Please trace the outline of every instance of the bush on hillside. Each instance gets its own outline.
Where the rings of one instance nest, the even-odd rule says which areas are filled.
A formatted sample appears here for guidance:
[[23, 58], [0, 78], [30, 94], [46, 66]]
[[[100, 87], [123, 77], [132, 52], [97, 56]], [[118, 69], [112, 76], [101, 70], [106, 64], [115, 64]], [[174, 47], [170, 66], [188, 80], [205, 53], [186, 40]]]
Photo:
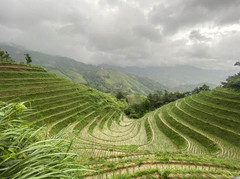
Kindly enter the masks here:
[[[229, 76], [226, 80], [226, 82], [222, 82], [223, 87], [229, 88], [233, 89], [240, 90], [240, 72], [232, 76]], [[240, 66], [240, 62], [237, 62], [233, 65], [236, 66]]]
[[210, 91], [210, 87], [205, 84], [204, 85], [200, 87], [196, 87], [191, 93], [192, 94], [196, 94], [202, 91]]
[[238, 89], [239, 91], [240, 87], [240, 73], [236, 74], [232, 76], [229, 76], [226, 80], [226, 82], [222, 82], [223, 87], [235, 89]]
[[128, 100], [125, 94], [121, 91], [120, 91], [114, 96], [119, 100], [125, 100], [128, 104]]
[[0, 62], [7, 63], [11, 63], [15, 62], [11, 57], [7, 51], [2, 51], [4, 50], [0, 49]]

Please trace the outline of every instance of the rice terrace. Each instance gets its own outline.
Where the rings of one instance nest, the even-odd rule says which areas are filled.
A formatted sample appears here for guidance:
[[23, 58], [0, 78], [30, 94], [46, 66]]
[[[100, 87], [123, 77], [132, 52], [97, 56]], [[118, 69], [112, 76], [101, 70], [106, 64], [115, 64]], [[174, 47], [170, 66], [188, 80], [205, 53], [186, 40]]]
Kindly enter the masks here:
[[240, 0], [70, 0], [0, 0], [0, 179], [176, 179], [240, 179], [240, 8]]
[[54, 73], [49, 73], [40, 68], [32, 68], [27, 66], [15, 64], [0, 64], [0, 100], [4, 102], [18, 103], [23, 102], [31, 111], [21, 114], [20, 118], [26, 120], [29, 125], [35, 128], [45, 126], [45, 134], [50, 138], [57, 135], [61, 130], [64, 134], [60, 138], [73, 141], [70, 151], [77, 154], [76, 161], [86, 168], [76, 175], [80, 178], [133, 178], [137, 177], [170, 178], [194, 177], [199, 178], [228, 178], [239, 175], [240, 167], [239, 163], [240, 155], [240, 123], [239, 119], [240, 113], [240, 92], [221, 87], [177, 100], [151, 112], [138, 119], [132, 119], [126, 116], [121, 110], [121, 103], [108, 95], [83, 85], [74, 83], [68, 80], [58, 77]]

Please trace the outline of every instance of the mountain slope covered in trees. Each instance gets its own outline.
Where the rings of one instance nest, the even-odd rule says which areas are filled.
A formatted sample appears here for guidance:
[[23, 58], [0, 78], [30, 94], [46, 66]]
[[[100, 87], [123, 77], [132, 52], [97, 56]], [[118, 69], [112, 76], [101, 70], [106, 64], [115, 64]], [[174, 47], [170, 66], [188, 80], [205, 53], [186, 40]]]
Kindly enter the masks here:
[[166, 88], [166, 87], [155, 81], [145, 77], [140, 77], [135, 75], [127, 74], [123, 73], [119, 71], [87, 64], [82, 63], [66, 57], [62, 57], [50, 55], [34, 51], [27, 50], [13, 45], [0, 44], [0, 48], [7, 51], [11, 55], [14, 60], [19, 61], [24, 61], [24, 54], [29, 53], [31, 56], [33, 61], [32, 64], [44, 67], [50, 72], [56, 73], [58, 76], [66, 78], [76, 82], [82, 83], [95, 88], [101, 91], [109, 93], [115, 93], [119, 91], [123, 91], [129, 93], [140, 93], [145, 95], [156, 90], [162, 90]]
[[174, 91], [178, 90], [181, 91], [193, 90], [196, 87], [201, 86], [202, 83], [208, 84], [212, 87], [216, 87], [216, 86], [220, 85], [221, 82], [225, 80], [227, 76], [232, 75], [238, 71], [236, 70], [221, 70], [207, 69], [203, 69], [192, 66], [182, 65], [177, 66], [147, 67], [141, 67], [143, 68], [131, 66], [133, 67], [121, 67], [105, 65], [102, 65], [102, 66], [115, 69], [125, 73], [138, 75], [141, 76], [147, 77], [164, 85], [168, 87]]

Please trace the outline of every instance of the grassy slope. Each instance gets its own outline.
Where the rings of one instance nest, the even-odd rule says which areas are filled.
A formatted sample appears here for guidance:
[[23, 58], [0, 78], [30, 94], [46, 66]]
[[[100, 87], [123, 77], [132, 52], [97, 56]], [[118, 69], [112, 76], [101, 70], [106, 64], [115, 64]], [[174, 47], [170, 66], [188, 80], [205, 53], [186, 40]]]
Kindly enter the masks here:
[[[210, 92], [204, 92], [176, 101], [148, 114], [141, 119], [133, 120], [122, 117], [117, 121], [111, 121], [111, 118], [105, 118], [88, 125], [86, 129], [82, 131], [83, 133], [82, 140], [88, 141], [91, 149], [84, 152], [95, 156], [92, 163], [101, 163], [99, 174], [85, 174], [95, 177], [100, 176], [104, 177], [129, 178], [143, 176], [151, 174], [156, 177], [167, 175], [173, 178], [180, 177], [185, 177], [189, 174], [193, 175], [197, 178], [205, 177], [228, 178], [235, 175], [239, 175], [238, 169], [229, 170], [223, 169], [219, 166], [214, 168], [223, 161], [227, 164], [232, 163], [236, 166], [239, 166], [240, 140], [240, 124], [239, 120], [240, 114], [239, 108], [240, 100], [240, 93], [236, 91], [221, 88], [217, 88]], [[179, 151], [184, 152], [179, 154], [174, 153], [164, 153], [156, 154], [156, 151]], [[197, 153], [191, 160], [191, 153]], [[126, 147], [127, 151], [121, 150], [121, 147]], [[203, 159], [204, 166], [200, 166]], [[172, 157], [178, 154], [179, 158]], [[95, 148], [98, 144], [99, 148]], [[95, 151], [93, 154], [93, 147]]]
[[[185, 138], [188, 143], [189, 147], [186, 149], [192, 152], [196, 152], [198, 147], [203, 146], [202, 151], [197, 152], [204, 153], [209, 152], [228, 157], [236, 158], [240, 159], [240, 120], [239, 122], [240, 113], [239, 109], [240, 105], [240, 94], [239, 92], [221, 88], [217, 88], [210, 92], [202, 92], [199, 94], [188, 97], [169, 104], [161, 108], [158, 113], [160, 118], [156, 119], [158, 121], [163, 120], [177, 133]], [[178, 138], [173, 137], [164, 131], [163, 131], [172, 141], [176, 143], [175, 140]], [[182, 146], [179, 143], [178, 146]]]
[[110, 110], [117, 111], [119, 114], [121, 105], [112, 97], [96, 90], [80, 84], [76, 84], [62, 78], [57, 77], [55, 74], [44, 72], [13, 71], [0, 71], [0, 101], [12, 101], [16, 102], [23, 101], [27, 101], [27, 106], [34, 109], [33, 113], [23, 116], [32, 124], [36, 124], [40, 125], [44, 124], [48, 124], [48, 127], [52, 127], [60, 122], [65, 122], [64, 125], [70, 124], [71, 122], [80, 120], [89, 115], [86, 120], [91, 121], [94, 117], [103, 115]]

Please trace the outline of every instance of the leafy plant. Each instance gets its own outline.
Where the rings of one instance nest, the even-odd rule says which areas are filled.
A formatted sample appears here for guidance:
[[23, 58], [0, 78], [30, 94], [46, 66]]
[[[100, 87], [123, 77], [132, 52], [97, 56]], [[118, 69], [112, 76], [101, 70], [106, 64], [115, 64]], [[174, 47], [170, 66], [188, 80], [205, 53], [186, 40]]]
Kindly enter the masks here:
[[77, 172], [84, 170], [82, 166], [76, 163], [74, 159], [76, 155], [69, 152], [71, 145], [71, 141], [70, 143], [65, 140], [58, 138], [60, 136], [55, 136], [55, 138], [44, 139], [42, 134], [43, 128], [35, 129], [30, 127], [23, 121], [19, 119], [28, 109], [25, 107], [24, 103], [11, 103], [9, 104], [1, 102], [0, 105], [0, 142], [0, 178], [77, 178]]
[[33, 61], [32, 60], [31, 56], [27, 53], [26, 55], [25, 53], [25, 59], [27, 64], [29, 64]]

